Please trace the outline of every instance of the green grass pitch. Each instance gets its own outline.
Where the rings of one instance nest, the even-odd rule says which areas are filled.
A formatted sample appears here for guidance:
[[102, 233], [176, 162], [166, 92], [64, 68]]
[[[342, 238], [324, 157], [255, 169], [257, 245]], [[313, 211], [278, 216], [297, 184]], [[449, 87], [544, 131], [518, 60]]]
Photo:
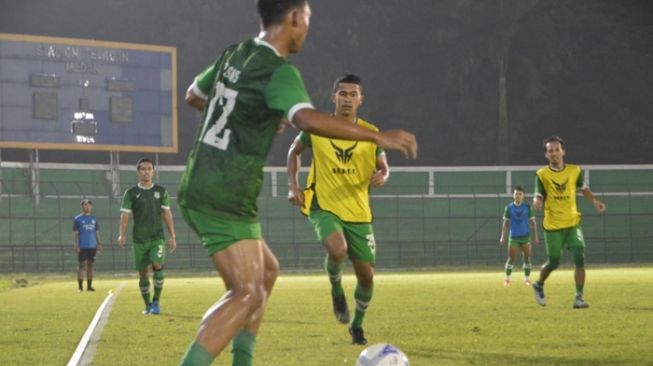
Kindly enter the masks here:
[[[410, 273], [382, 273], [376, 275], [374, 296], [365, 321], [366, 335], [371, 343], [386, 342], [396, 345], [408, 355], [412, 366], [471, 365], [653, 365], [653, 267], [614, 268], [589, 269], [585, 294], [591, 308], [582, 310], [572, 310], [574, 290], [572, 270], [564, 269], [554, 272], [545, 286], [548, 305], [542, 308], [535, 303], [531, 288], [521, 284], [521, 271], [514, 271], [512, 287], [502, 287], [502, 271]], [[13, 284], [19, 276], [0, 277], [0, 365], [61, 365], [67, 363], [96, 310], [109, 290], [125, 284], [118, 294], [94, 355], [93, 365], [176, 365], [193, 337], [203, 313], [225, 291], [218, 276], [185, 277], [169, 272], [162, 299], [162, 315], [141, 316], [142, 304], [136, 278], [114, 278], [99, 274], [94, 282], [97, 293], [77, 293], [74, 278], [27, 276], [28, 287], [17, 287]], [[256, 347], [255, 365], [260, 366], [352, 366], [363, 347], [351, 345], [346, 326], [337, 323], [331, 312], [328, 281], [325, 275], [281, 275], [268, 307]], [[343, 277], [351, 308], [355, 278], [350, 275]], [[213, 364], [221, 366], [231, 365], [231, 353], [225, 351]]]

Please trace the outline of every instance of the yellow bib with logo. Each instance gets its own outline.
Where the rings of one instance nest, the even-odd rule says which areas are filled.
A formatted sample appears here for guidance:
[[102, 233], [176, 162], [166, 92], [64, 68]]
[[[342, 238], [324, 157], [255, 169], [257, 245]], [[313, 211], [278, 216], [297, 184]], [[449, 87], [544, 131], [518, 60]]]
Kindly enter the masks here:
[[[305, 203], [301, 210], [303, 214], [309, 215], [313, 199], [317, 199], [320, 209], [333, 213], [345, 222], [368, 223], [372, 222], [372, 215], [369, 203], [369, 190], [371, 177], [376, 169], [377, 145], [371, 142], [332, 139], [310, 134], [313, 156], [305, 193]], [[359, 118], [356, 123], [361, 126], [378, 132], [375, 126]]]
[[577, 226], [581, 220], [581, 215], [577, 208], [577, 187], [582, 186], [582, 171], [580, 167], [576, 165], [566, 164], [563, 170], [559, 171], [554, 171], [547, 166], [538, 170], [536, 174], [542, 185], [544, 192], [544, 213], [543, 227], [547, 230], [558, 230]]

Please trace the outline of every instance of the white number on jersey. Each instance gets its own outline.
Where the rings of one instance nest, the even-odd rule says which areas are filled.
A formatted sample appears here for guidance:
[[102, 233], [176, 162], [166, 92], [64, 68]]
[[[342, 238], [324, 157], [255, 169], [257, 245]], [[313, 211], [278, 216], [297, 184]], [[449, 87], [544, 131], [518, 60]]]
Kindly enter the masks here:
[[[204, 123], [202, 134], [200, 134], [200, 140], [204, 143], [222, 150], [226, 150], [228, 146], [231, 129], [224, 129], [229, 116], [233, 110], [238, 92], [225, 86], [221, 81], [216, 84], [216, 91], [214, 96], [210, 102]], [[222, 108], [222, 113], [214, 125], [210, 129], [206, 130], [215, 109], [217, 102]], [[218, 136], [222, 133], [222, 137]]]

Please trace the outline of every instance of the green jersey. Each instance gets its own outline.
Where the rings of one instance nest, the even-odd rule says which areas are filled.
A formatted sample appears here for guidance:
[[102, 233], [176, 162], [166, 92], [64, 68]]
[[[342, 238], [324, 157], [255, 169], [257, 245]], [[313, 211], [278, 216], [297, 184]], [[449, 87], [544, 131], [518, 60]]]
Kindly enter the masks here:
[[287, 62], [269, 43], [257, 38], [245, 41], [227, 48], [214, 64], [198, 75], [191, 87], [196, 95], [207, 98], [207, 105], [194, 147], [188, 158], [186, 169], [181, 180], [178, 195], [180, 206], [221, 218], [250, 222], [258, 222], [256, 200], [263, 184], [263, 167], [281, 119], [285, 117], [288, 121], [292, 121], [294, 113], [303, 108], [313, 108], [298, 70]]
[[133, 242], [138, 243], [160, 239], [164, 239], [162, 219], [162, 210], [166, 209], [170, 209], [168, 193], [164, 187], [155, 184], [148, 189], [138, 185], [132, 187], [125, 192], [122, 200], [121, 211], [132, 214], [134, 219], [133, 232]]

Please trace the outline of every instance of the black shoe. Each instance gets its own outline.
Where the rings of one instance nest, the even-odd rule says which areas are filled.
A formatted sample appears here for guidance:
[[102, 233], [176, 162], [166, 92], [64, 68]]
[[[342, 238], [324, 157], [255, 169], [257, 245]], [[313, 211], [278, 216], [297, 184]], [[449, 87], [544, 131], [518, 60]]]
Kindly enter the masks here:
[[333, 311], [338, 321], [343, 324], [348, 324], [350, 320], [350, 315], [345, 295], [340, 296], [332, 298]]
[[88, 286], [87, 291], [94, 292], [96, 291], [93, 287], [89, 287]]
[[349, 332], [352, 337], [352, 344], [361, 345], [365, 345], [369, 342], [368, 341], [364, 336], [364, 332], [362, 328], [349, 327]]

